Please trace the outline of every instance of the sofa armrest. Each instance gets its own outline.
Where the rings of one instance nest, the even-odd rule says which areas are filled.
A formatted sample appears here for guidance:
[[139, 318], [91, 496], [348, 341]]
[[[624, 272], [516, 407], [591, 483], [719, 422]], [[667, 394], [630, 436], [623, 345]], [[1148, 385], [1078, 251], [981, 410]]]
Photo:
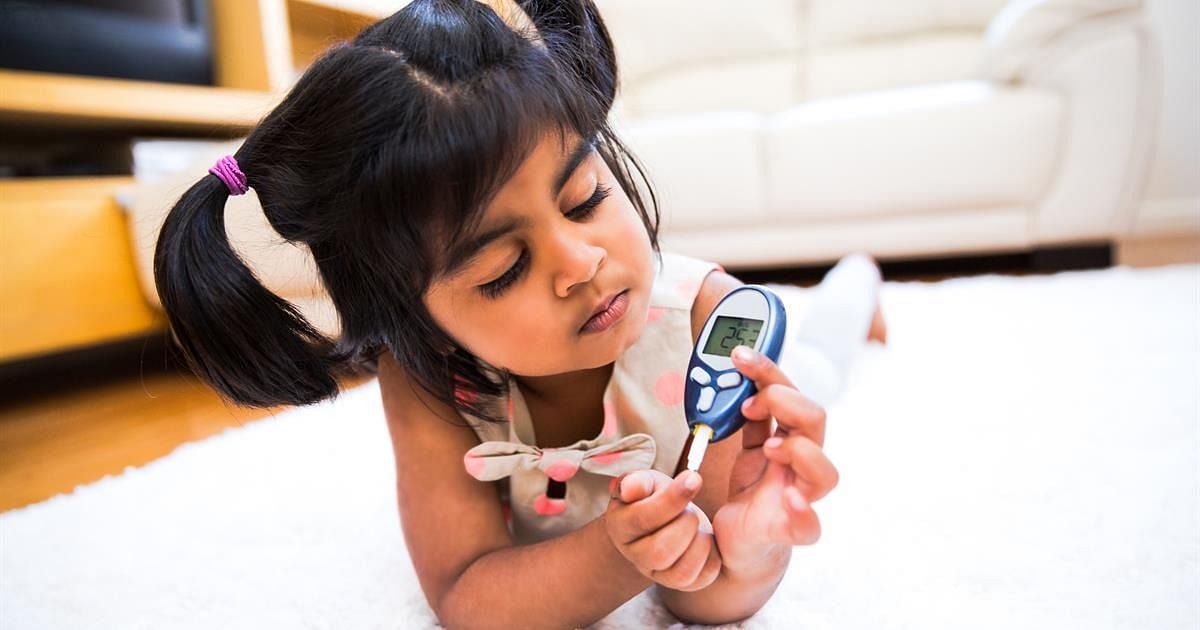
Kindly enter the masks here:
[[[153, 259], [159, 233], [168, 213], [182, 194], [207, 173], [207, 168], [221, 155], [236, 153], [244, 138], [223, 142], [153, 140], [136, 142], [134, 146], [136, 182], [117, 191], [117, 201], [125, 210], [139, 284], [146, 301], [156, 310], [163, 309], [154, 280]], [[267, 289], [296, 306], [307, 320], [327, 335], [335, 335], [339, 327], [336, 311], [324, 288], [309, 248], [285, 241], [271, 226], [263, 212], [256, 193], [252, 188], [247, 194], [228, 198], [225, 207], [225, 226], [232, 247]]]
[[1059, 94], [1064, 104], [1064, 143], [1059, 149], [1058, 170], [1032, 218], [1033, 242], [1047, 244], [1104, 240], [1127, 233], [1132, 228], [1133, 210], [1146, 181], [1161, 97], [1161, 59], [1139, 0], [1020, 0], [1007, 6], [992, 22], [986, 34], [984, 76], [997, 83], [1017, 87], [1028, 85]]
[[1046, 62], [1046, 56], [1051, 53], [1066, 36], [1075, 37], [1088, 32], [1099, 34], [1113, 25], [1115, 18], [1139, 18], [1142, 7], [1141, 0], [1017, 0], [1010, 3], [991, 20], [986, 31], [983, 61], [983, 78], [1004, 83], [1015, 83], [1027, 78], [1029, 73]]

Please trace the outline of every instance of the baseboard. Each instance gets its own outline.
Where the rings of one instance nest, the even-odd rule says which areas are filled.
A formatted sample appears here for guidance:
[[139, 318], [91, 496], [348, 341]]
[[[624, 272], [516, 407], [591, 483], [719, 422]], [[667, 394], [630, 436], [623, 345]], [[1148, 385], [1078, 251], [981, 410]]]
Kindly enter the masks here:
[[[1114, 248], [1111, 243], [1102, 242], [1039, 248], [1025, 251], [979, 255], [927, 257], [880, 261], [880, 267], [885, 280], [934, 280], [951, 277], [987, 274], [1008, 274], [1017, 275], [1051, 273], [1064, 271], [1107, 268], [1114, 264]], [[816, 284], [833, 265], [820, 265], [765, 269], [734, 269], [729, 272], [748, 283], [776, 283], [806, 286]]]
[[1135, 267], [1146, 267], [1176, 264], [1191, 264], [1200, 263], [1200, 233], [1184, 233], [1161, 236], [1149, 236], [1125, 239], [1116, 244], [1117, 264]]

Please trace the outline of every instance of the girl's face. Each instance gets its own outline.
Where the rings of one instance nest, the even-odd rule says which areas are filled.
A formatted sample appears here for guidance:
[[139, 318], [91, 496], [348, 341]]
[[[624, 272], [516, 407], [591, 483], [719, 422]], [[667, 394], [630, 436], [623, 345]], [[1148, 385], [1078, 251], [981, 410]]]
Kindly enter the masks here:
[[[493, 366], [521, 376], [543, 376], [599, 367], [611, 362], [637, 340], [646, 322], [655, 263], [648, 235], [639, 215], [608, 167], [591, 144], [569, 136], [562, 143], [556, 133], [545, 136], [488, 205], [478, 229], [466, 238], [464, 248], [447, 253], [449, 273], [431, 285], [424, 300], [435, 321], [466, 350]], [[609, 309], [593, 320], [593, 313]]]

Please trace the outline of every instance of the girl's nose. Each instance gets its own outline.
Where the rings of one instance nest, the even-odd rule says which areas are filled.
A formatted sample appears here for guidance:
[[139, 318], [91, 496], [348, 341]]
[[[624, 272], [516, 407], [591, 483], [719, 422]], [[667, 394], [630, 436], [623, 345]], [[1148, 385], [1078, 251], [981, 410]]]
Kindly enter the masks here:
[[593, 279], [606, 260], [606, 252], [603, 248], [592, 245], [581, 239], [561, 239], [559, 249], [559, 270], [555, 278], [555, 291], [558, 297], [567, 298], [577, 285], [585, 284]]

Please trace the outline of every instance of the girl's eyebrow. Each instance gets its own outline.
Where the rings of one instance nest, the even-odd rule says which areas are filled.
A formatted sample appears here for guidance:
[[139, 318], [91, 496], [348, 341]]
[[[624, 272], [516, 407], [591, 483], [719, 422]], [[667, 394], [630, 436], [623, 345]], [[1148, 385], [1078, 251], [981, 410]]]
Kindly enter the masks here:
[[447, 253], [445, 266], [439, 276], [446, 279], [451, 279], [463, 271], [482, 251], [488, 244], [513, 231], [525, 227], [528, 223], [528, 219], [524, 217], [510, 219], [499, 225], [458, 244]]
[[[509, 220], [460, 243], [447, 253], [446, 260], [439, 277], [447, 279], [451, 279], [463, 271], [482, 251], [490, 243], [515, 230], [525, 227], [529, 222], [523, 217]], [[575, 171], [583, 161], [594, 150], [594, 142], [590, 140], [580, 140], [561, 168], [555, 179], [551, 193], [551, 199], [556, 198]]]
[[592, 151], [595, 143], [591, 140], [580, 140], [560, 170], [555, 180], [551, 196], [552, 199], [558, 196], [563, 188], [574, 172], [582, 162]]

